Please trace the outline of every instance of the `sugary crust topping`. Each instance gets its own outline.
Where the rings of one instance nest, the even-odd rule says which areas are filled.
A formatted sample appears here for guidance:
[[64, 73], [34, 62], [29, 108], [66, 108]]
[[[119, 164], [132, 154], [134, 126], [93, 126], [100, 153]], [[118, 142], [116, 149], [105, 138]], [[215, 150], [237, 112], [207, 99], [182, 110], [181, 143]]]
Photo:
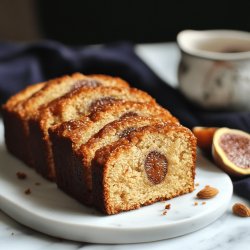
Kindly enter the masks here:
[[117, 134], [120, 138], [124, 137], [128, 135], [129, 134], [125, 132], [125, 128], [129, 128], [130, 131], [126, 131], [130, 133], [134, 129], [130, 129], [134, 127], [133, 126], [137, 127], [141, 124], [147, 122], [152, 124], [159, 123], [161, 119], [163, 121], [167, 121], [168, 119], [167, 117], [163, 115], [159, 115], [159, 117], [151, 117], [136, 115], [138, 116], [126, 117], [121, 117], [121, 118], [110, 123], [103, 127], [98, 133], [91, 137], [84, 147], [88, 149], [91, 149], [91, 145], [99, 140], [103, 139], [111, 134]]
[[76, 80], [76, 81], [71, 88], [72, 91], [80, 88], [93, 88], [98, 87], [102, 85], [101, 81], [89, 78], [85, 79]]
[[116, 83], [116, 84], [118, 83], [120, 87], [130, 87], [130, 85], [124, 80], [118, 77], [111, 76], [100, 74], [91, 74], [93, 75], [89, 75], [87, 76], [98, 80], [99, 80], [111, 82], [112, 81]]
[[152, 115], [157, 114], [164, 114], [169, 117], [169, 119], [173, 122], [179, 123], [178, 122], [178, 120], [170, 114], [171, 113], [157, 104], [153, 105], [152, 104], [144, 103], [129, 101], [125, 101], [118, 104], [113, 105], [115, 106], [110, 105], [103, 108], [101, 112], [95, 112], [91, 114], [90, 115], [91, 120], [96, 121], [102, 119], [103, 115], [104, 114], [108, 112], [121, 111], [119, 112], [126, 111], [126, 110], [128, 111], [124, 114], [131, 114], [131, 112], [135, 115], [137, 110], [140, 110], [145, 109], [146, 106], [151, 112], [152, 110]]
[[65, 136], [72, 131], [73, 131], [84, 126], [91, 121], [87, 116], [84, 116], [84, 118], [77, 120], [72, 120], [65, 122], [61, 123], [51, 127], [49, 130], [55, 133], [60, 136]]
[[[42, 84], [40, 88], [35, 92], [28, 96], [21, 102], [19, 102], [15, 110], [22, 116], [30, 115], [32, 111], [37, 111], [37, 109], [47, 105], [50, 102], [59, 97], [60, 99], [60, 92], [63, 95], [68, 92], [75, 92], [78, 88], [82, 89], [91, 88], [101, 85], [106, 86], [116, 86], [122, 88], [128, 88], [129, 84], [122, 80], [121, 79], [103, 75], [98, 75], [88, 76], [78, 73], [76, 73], [70, 76], [66, 75], [55, 79], [50, 80]], [[23, 96], [25, 92], [20, 92], [14, 100], [19, 96]], [[31, 88], [29, 86], [26, 92], [31, 92]], [[7, 102], [9, 107], [11, 102], [13, 103], [13, 97], [11, 101]], [[58, 94], [55, 93], [59, 90]]]
[[2, 107], [3, 109], [7, 110], [12, 111], [13, 107], [14, 109], [16, 105], [18, 105], [24, 101], [32, 95], [43, 88], [45, 84], [43, 81], [42, 83], [38, 83], [27, 87], [21, 91], [14, 95], [10, 97], [7, 101]]
[[118, 98], [115, 96], [120, 96], [120, 99], [124, 94], [124, 98], [127, 95], [133, 96], [144, 102], [150, 102], [154, 103], [155, 102], [153, 98], [144, 92], [136, 89], [130, 88], [126, 88], [110, 87], [100, 86], [102, 87], [97, 87], [93, 89], [78, 89], [67, 94], [58, 101], [53, 103], [53, 105], [50, 105], [51, 112], [54, 114], [62, 112], [64, 106], [66, 106], [72, 104], [74, 105], [74, 102], [89, 95], [91, 96], [98, 95], [102, 94], [103, 98], [104, 96], [108, 96], [111, 98]]
[[128, 112], [123, 115], [122, 115], [120, 119], [132, 117], [135, 117], [139, 115], [135, 112], [131, 111], [129, 112]]
[[[164, 134], [168, 133], [170, 131], [174, 131], [177, 133], [184, 133], [185, 137], [189, 139], [192, 146], [193, 158], [195, 161], [196, 153], [196, 139], [192, 132], [189, 129], [178, 124], [168, 123], [158, 123], [160, 124], [156, 124], [139, 128], [135, 131], [131, 132], [128, 136], [119, 140], [112, 144], [102, 148], [96, 152], [95, 159], [98, 163], [99, 164], [103, 166], [107, 166], [109, 162], [115, 159], [115, 155], [117, 155], [118, 154], [120, 150], [125, 150], [129, 148], [133, 145], [136, 145], [146, 133], [153, 134], [153, 133]], [[193, 174], [194, 176], [194, 171]]]
[[178, 123], [174, 117], [167, 111], [159, 106], [146, 103], [133, 102], [129, 101], [121, 101], [123, 102], [118, 102], [112, 105], [105, 106], [103, 109], [93, 113], [87, 116], [83, 116], [82, 118], [70, 121], [70, 130], [67, 130], [67, 122], [63, 123], [57, 127], [56, 132], [59, 135], [67, 137], [76, 137], [78, 133], [85, 129], [86, 127], [91, 126], [91, 122], [96, 122], [106, 118], [106, 116], [113, 116], [117, 117], [117, 119], [128, 112], [138, 112], [139, 115], [141, 115], [143, 111], [147, 110], [148, 114], [152, 113], [152, 117], [160, 116], [166, 120], [170, 122]]
[[29, 113], [32, 109], [33, 112], [34, 108], [36, 111], [38, 106], [39, 107], [42, 103], [43, 105], [42, 98], [46, 95], [48, 95], [52, 93], [54, 87], [59, 85], [60, 84], [65, 81], [70, 80], [70, 76], [66, 75], [61, 77], [47, 81], [41, 90], [33, 94], [32, 96], [22, 103], [21, 104], [18, 108], [20, 114], [24, 116], [24, 115], [29, 114]]
[[136, 130], [140, 127], [146, 126], [150, 124], [154, 124], [159, 123], [162, 121], [167, 120], [165, 116], [164, 115], [157, 117], [153, 118], [144, 116], [141, 116], [137, 115], [139, 116], [125, 117], [121, 118], [110, 123], [103, 127], [98, 133], [94, 135], [89, 139], [87, 143], [82, 145], [79, 150], [78, 153], [84, 156], [83, 158], [84, 162], [86, 168], [87, 167], [89, 166], [90, 162], [94, 156], [95, 152], [99, 148], [103, 147], [103, 142], [108, 138], [114, 136], [115, 136], [117, 141], [121, 138], [128, 136], [129, 133]]
[[113, 97], [105, 97], [92, 101], [91, 105], [90, 103], [89, 111], [90, 113], [94, 112], [98, 112], [97, 111], [102, 109], [103, 107], [107, 105], [111, 105], [115, 103], [116, 101], [120, 101], [122, 99], [117, 99]]

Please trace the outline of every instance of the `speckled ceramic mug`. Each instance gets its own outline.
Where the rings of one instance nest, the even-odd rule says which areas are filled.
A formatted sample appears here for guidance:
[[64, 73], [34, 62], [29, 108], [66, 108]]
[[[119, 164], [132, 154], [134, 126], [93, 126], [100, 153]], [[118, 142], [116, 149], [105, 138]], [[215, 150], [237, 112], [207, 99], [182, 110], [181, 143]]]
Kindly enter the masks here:
[[250, 110], [250, 33], [246, 32], [229, 30], [216, 30], [202, 31], [186, 30], [179, 33], [177, 37], [177, 41], [181, 51], [181, 60], [179, 66], [178, 73], [179, 85], [180, 89], [185, 96], [202, 107], [214, 109], [225, 109]]

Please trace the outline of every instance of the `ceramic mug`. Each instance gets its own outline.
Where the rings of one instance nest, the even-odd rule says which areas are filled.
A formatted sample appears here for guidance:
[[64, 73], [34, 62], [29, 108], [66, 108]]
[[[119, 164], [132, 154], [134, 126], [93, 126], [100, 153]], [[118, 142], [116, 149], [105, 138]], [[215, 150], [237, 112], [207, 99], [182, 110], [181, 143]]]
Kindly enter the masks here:
[[246, 109], [250, 110], [250, 33], [241, 31], [225, 30], [214, 30], [202, 31], [186, 30], [179, 33], [177, 37], [177, 42], [181, 51], [181, 59], [178, 70], [179, 88], [185, 96], [202, 107], [214, 109], [234, 109], [241, 110]]

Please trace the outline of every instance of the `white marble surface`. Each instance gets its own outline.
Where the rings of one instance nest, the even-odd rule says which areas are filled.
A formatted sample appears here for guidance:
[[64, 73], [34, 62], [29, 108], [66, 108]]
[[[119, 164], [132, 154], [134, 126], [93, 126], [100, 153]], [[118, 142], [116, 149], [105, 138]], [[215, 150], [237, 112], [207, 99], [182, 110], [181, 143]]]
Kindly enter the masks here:
[[[231, 203], [226, 212], [222, 217], [207, 227], [194, 233], [187, 235], [167, 240], [143, 244], [117, 245], [107, 245], [87, 244], [76, 242], [65, 241], [47, 236], [22, 226], [10, 218], [0, 211], [0, 249], [24, 249], [26, 250], [33, 249], [118, 249], [183, 249], [187, 250], [192, 249], [207, 250], [214, 249], [212, 250], [221, 249], [225, 250], [242, 249], [249, 249], [250, 241], [250, 218], [240, 218], [232, 215], [231, 210], [231, 206], [236, 202], [248, 202], [234, 195], [232, 199]], [[179, 54], [175, 44], [158, 44], [156, 45], [141, 45], [137, 47], [137, 52], [153, 69], [157, 73], [165, 80], [176, 86], [177, 81], [175, 72], [179, 57]]]

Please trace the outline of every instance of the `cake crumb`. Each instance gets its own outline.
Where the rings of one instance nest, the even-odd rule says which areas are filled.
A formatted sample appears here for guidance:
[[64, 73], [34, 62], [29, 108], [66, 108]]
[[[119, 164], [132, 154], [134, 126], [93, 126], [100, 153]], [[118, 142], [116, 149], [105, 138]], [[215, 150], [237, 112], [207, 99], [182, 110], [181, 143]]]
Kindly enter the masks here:
[[167, 211], [165, 209], [162, 214], [162, 215], [166, 215], [167, 213]]
[[31, 194], [31, 190], [32, 189], [28, 188], [23, 192], [27, 195]]
[[196, 187], [200, 185], [199, 183], [195, 183], [195, 185]]
[[205, 201], [200, 204], [204, 205], [206, 204], [206, 203]]
[[166, 204], [165, 209], [170, 209], [171, 208], [171, 204]]
[[194, 202], [194, 206], [197, 206], [198, 204], [198, 202]]
[[36, 187], [37, 186], [40, 186], [42, 184], [39, 182], [35, 182]]
[[16, 175], [18, 179], [23, 180], [27, 178], [27, 177], [26, 173], [22, 172], [17, 172]]

